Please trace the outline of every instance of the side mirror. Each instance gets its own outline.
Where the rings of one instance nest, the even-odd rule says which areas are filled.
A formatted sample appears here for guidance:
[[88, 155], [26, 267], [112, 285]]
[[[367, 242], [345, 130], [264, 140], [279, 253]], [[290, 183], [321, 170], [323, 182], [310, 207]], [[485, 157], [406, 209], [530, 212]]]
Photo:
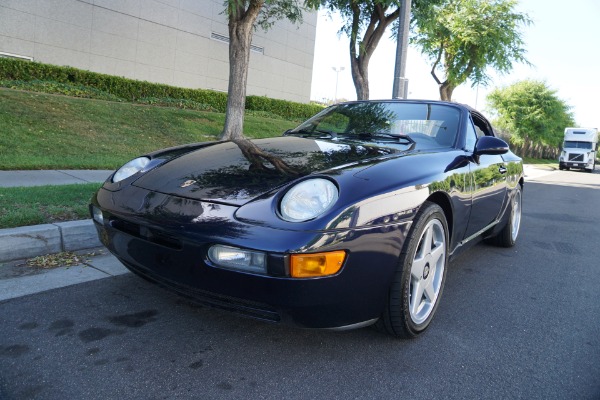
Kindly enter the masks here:
[[499, 138], [491, 136], [481, 136], [477, 141], [475, 147], [474, 155], [499, 155], [507, 153], [509, 151], [509, 147], [507, 143], [503, 140]]

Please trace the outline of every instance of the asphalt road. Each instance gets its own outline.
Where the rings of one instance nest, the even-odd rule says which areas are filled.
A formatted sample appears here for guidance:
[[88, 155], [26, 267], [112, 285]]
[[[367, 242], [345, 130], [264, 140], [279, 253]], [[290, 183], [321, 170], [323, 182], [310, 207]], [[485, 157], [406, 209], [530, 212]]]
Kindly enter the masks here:
[[600, 399], [600, 173], [590, 174], [567, 171], [549, 174], [525, 185], [521, 238], [513, 249], [498, 249], [481, 243], [452, 263], [437, 317], [424, 337], [411, 341], [394, 340], [369, 328], [342, 333], [302, 330], [258, 322], [191, 304], [128, 274], [0, 302], [0, 399], [173, 399], [177, 398], [302, 399], [320, 398], [337, 399], [371, 398], [452, 399]]

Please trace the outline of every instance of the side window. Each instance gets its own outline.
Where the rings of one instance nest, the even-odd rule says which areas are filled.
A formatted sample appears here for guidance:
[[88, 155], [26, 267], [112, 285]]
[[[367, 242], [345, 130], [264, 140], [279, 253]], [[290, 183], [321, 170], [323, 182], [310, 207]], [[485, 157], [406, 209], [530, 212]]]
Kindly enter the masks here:
[[482, 120], [475, 115], [471, 115], [473, 123], [474, 123], [476, 133], [478, 138], [484, 136], [493, 136], [493, 132], [491, 132], [491, 129], [489, 125], [483, 120]]
[[465, 144], [465, 148], [464, 150], [468, 151], [473, 152], [475, 148], [475, 144], [478, 137], [477, 133], [471, 120], [470, 118], [467, 123], [466, 136]]

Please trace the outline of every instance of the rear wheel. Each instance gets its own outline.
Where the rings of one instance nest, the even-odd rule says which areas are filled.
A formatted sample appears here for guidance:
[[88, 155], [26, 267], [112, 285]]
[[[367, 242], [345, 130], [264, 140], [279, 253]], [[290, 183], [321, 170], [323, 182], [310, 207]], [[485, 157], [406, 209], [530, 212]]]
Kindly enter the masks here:
[[377, 325], [379, 329], [394, 336], [406, 338], [413, 338], [419, 335], [429, 326], [437, 309], [445, 281], [448, 259], [448, 230], [447, 223], [443, 210], [435, 203], [426, 202], [416, 216], [399, 259], [397, 268], [388, 297], [388, 303]]
[[512, 247], [516, 242], [520, 228], [522, 209], [522, 195], [521, 186], [518, 184], [511, 201], [510, 216], [508, 221], [504, 228], [497, 234], [490, 238], [486, 239], [486, 242], [495, 245], [503, 247]]

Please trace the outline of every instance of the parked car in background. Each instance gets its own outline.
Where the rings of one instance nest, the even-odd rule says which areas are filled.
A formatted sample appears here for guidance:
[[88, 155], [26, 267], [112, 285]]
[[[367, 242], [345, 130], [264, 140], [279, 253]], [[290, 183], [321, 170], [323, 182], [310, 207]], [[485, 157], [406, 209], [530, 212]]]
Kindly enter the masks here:
[[283, 322], [309, 328], [349, 329], [374, 324], [392, 336], [417, 337], [430, 325], [440, 301], [450, 259], [482, 238], [501, 246], [514, 246], [519, 233], [524, 179], [521, 159], [510, 152], [507, 143], [496, 137], [490, 124], [480, 113], [464, 105], [443, 102], [386, 100], [350, 102], [329, 107], [283, 136], [269, 139], [198, 143], [157, 151], [128, 162], [111, 176], [93, 198], [90, 208], [101, 241], [131, 271], [149, 280], [205, 304], [271, 322]]

